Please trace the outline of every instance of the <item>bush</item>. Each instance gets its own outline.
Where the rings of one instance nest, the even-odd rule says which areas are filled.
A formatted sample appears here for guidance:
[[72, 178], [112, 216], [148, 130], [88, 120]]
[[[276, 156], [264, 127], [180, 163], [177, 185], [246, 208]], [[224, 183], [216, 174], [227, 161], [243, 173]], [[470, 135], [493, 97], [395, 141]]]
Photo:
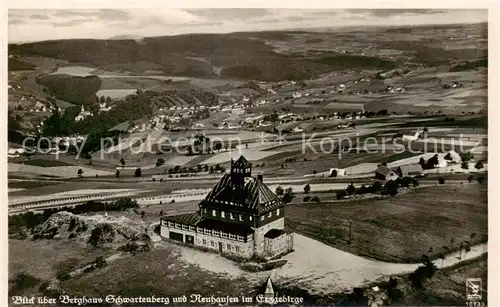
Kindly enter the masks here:
[[309, 196], [304, 196], [303, 198], [303, 202], [307, 202], [312, 198]]
[[343, 190], [341, 191], [336, 192], [336, 198], [339, 200], [345, 198], [347, 195], [346, 191]]
[[437, 268], [431, 260], [426, 256], [424, 256], [423, 266], [419, 266], [414, 272], [410, 274], [410, 279], [412, 283], [413, 286], [417, 289], [422, 289], [423, 287], [423, 282], [428, 279], [432, 278]]
[[484, 164], [482, 160], [478, 161], [475, 165], [475, 168], [478, 170], [482, 169], [483, 167], [484, 169]]
[[319, 197], [315, 196], [311, 198], [311, 201], [317, 202], [321, 202], [320, 201]]
[[440, 184], [444, 184], [445, 183], [445, 179], [442, 177], [441, 176], [438, 180], [439, 185]]
[[353, 183], [351, 182], [346, 189], [347, 194], [351, 195], [355, 193], [356, 192], [356, 188], [355, 188]]
[[137, 168], [135, 171], [134, 176], [136, 177], [140, 177], [142, 176], [142, 172], [141, 168]]
[[306, 184], [304, 187], [304, 193], [307, 194], [310, 192], [311, 188], [309, 184]]
[[281, 196], [284, 194], [284, 191], [282, 187], [281, 186], [277, 186], [275, 191], [276, 195]]
[[158, 167], [162, 165], [164, 165], [165, 161], [163, 158], [159, 158], [156, 163], [157, 168]]
[[468, 182], [471, 183], [472, 183], [472, 182], [474, 178], [474, 176], [470, 175], [468, 177]]
[[40, 283], [40, 280], [35, 277], [30, 275], [23, 272], [17, 274], [14, 279], [13, 281], [13, 285], [9, 290], [9, 295], [16, 295], [20, 293], [24, 290], [29, 289], [35, 286]]

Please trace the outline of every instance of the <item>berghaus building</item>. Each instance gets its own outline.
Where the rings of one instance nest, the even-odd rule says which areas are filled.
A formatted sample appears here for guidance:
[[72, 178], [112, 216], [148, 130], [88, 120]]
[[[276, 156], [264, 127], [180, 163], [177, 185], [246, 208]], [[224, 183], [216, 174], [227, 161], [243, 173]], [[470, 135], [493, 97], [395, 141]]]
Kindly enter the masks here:
[[284, 202], [264, 184], [262, 174], [252, 178], [251, 170], [253, 166], [242, 156], [236, 161], [231, 160], [231, 169], [229, 174], [225, 174], [209, 193], [199, 204], [199, 210], [194, 213], [161, 217], [161, 236], [168, 239], [177, 241], [185, 244], [203, 247], [224, 254], [232, 255], [247, 259], [254, 257], [270, 259], [269, 258], [292, 251], [293, 247], [293, 233], [285, 231]]

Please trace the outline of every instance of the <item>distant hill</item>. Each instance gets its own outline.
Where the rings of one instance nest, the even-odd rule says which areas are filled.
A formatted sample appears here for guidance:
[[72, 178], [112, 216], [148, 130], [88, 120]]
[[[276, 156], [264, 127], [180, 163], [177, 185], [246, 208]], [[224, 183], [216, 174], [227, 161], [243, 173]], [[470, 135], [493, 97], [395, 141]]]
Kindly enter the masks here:
[[[248, 79], [279, 80], [290, 78], [309, 77], [329, 70], [329, 66], [302, 58], [275, 53], [272, 46], [267, 45], [265, 41], [268, 37], [275, 37], [286, 40], [286, 35], [271, 34], [263, 35], [244, 33], [234, 33], [232, 34], [193, 34], [163, 37], [144, 38], [139, 42], [133, 39], [93, 40], [87, 39], [61, 40], [9, 45], [9, 53], [23, 55], [35, 55], [66, 60], [75, 63], [86, 64], [106, 69], [120, 69], [134, 71], [141, 70], [134, 67], [135, 63], [139, 63], [143, 67], [147, 64], [169, 75], [178, 76], [218, 77], [214, 71], [214, 66], [223, 68], [220, 73], [222, 77], [231, 77]], [[193, 57], [206, 58], [207, 62], [196, 61]]]

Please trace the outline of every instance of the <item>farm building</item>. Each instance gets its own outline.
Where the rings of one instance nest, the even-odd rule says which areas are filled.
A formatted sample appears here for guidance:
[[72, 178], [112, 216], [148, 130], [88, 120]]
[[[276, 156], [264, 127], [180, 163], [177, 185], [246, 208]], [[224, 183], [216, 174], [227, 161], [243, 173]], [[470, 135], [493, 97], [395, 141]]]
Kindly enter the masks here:
[[375, 179], [383, 180], [387, 181], [394, 180], [400, 177], [398, 175], [395, 171], [393, 171], [386, 166], [382, 165], [380, 165], [375, 171]]
[[408, 165], [403, 165], [398, 167], [395, 171], [400, 177], [413, 177], [422, 176], [424, 172], [422, 166], [419, 164], [412, 164]]
[[251, 164], [242, 156], [235, 162], [231, 160], [231, 169], [229, 174], [225, 174], [203, 200], [199, 204], [199, 209], [196, 213], [161, 217], [161, 237], [182, 242], [186, 244], [203, 247], [221, 253], [248, 259], [254, 256], [268, 258], [291, 251], [293, 247], [293, 235], [284, 230], [284, 203], [264, 184], [262, 174], [257, 177], [251, 177]]
[[332, 168], [331, 168], [329, 172], [329, 176], [332, 177], [337, 177], [346, 176], [346, 169]]

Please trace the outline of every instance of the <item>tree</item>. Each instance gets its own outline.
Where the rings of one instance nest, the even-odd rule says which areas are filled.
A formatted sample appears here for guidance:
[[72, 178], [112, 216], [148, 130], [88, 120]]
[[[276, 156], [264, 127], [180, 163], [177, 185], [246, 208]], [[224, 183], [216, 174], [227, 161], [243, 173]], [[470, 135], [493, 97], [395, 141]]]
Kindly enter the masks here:
[[423, 266], [419, 266], [414, 272], [410, 274], [410, 279], [412, 283], [413, 286], [417, 289], [422, 289], [423, 287], [423, 282], [428, 279], [432, 278], [437, 268], [434, 264], [429, 258], [429, 257], [424, 255], [424, 257]]
[[445, 179], [442, 177], [441, 176], [438, 180], [439, 185], [440, 184], [444, 184], [445, 183]]
[[412, 181], [413, 187], [415, 187], [419, 186], [419, 181], [416, 179], [414, 177]]
[[83, 169], [79, 168], [81, 169], [78, 169], [77, 173], [78, 177], [82, 177], [83, 173], [84, 173]]
[[117, 179], [118, 178], [120, 177], [120, 172], [121, 171], [117, 170], [115, 175]]
[[351, 182], [346, 189], [347, 194], [352, 195], [355, 193], [356, 189], [354, 186], [353, 182]]
[[280, 196], [284, 194], [284, 191], [282, 187], [281, 186], [277, 186], [275, 191], [276, 195]]
[[468, 182], [471, 183], [472, 183], [472, 182], [474, 178], [474, 176], [473, 175], [469, 175], [468, 178]]
[[467, 162], [462, 162], [461, 164], [461, 168], [464, 169], [468, 169], [468, 165], [469, 166]]
[[311, 188], [309, 184], [306, 184], [304, 187], [304, 193], [307, 194], [310, 192]]
[[466, 153], [462, 153], [460, 156], [463, 163], [467, 163], [474, 158], [473, 154], [469, 152], [464, 152]]
[[141, 177], [142, 175], [142, 173], [141, 168], [137, 168], [135, 171], [134, 176], [137, 177]]
[[385, 184], [384, 188], [388, 195], [394, 196], [398, 194], [398, 182], [394, 180], [390, 180]]
[[484, 164], [482, 160], [478, 161], [475, 165], [475, 168], [478, 170], [482, 169], [484, 166]]
[[294, 196], [293, 195], [293, 189], [290, 187], [286, 189], [283, 195], [283, 202], [286, 203], [290, 203], [292, 200]]
[[437, 154], [436, 154], [428, 160], [424, 169], [431, 169], [435, 167], [435, 166], [439, 164], [439, 158]]
[[109, 103], [113, 100], [110, 99], [112, 98], [108, 96], [107, 98], [106, 96], [106, 102]]
[[158, 160], [157, 158], [156, 166], [158, 167], [162, 165], [164, 165], [165, 161], [163, 158], [159, 158]]
[[398, 289], [398, 282], [396, 278], [390, 277], [386, 290], [387, 290], [387, 295], [391, 303], [395, 303], [400, 300], [403, 296], [402, 290]]
[[424, 168], [426, 164], [426, 163], [423, 157], [421, 157], [419, 161], [419, 164]]
[[125, 166], [126, 163], [124, 159], [122, 157], [120, 160], [120, 165], [121, 163], [122, 167]]
[[333, 169], [330, 174], [330, 177], [337, 177], [337, 170], [335, 169]]
[[380, 182], [378, 181], [376, 181], [371, 185], [370, 190], [371, 193], [375, 193], [379, 192], [382, 188], [382, 186]]
[[340, 190], [342, 191], [337, 191], [336, 194], [336, 198], [339, 200], [344, 198], [347, 194], [344, 190]]

